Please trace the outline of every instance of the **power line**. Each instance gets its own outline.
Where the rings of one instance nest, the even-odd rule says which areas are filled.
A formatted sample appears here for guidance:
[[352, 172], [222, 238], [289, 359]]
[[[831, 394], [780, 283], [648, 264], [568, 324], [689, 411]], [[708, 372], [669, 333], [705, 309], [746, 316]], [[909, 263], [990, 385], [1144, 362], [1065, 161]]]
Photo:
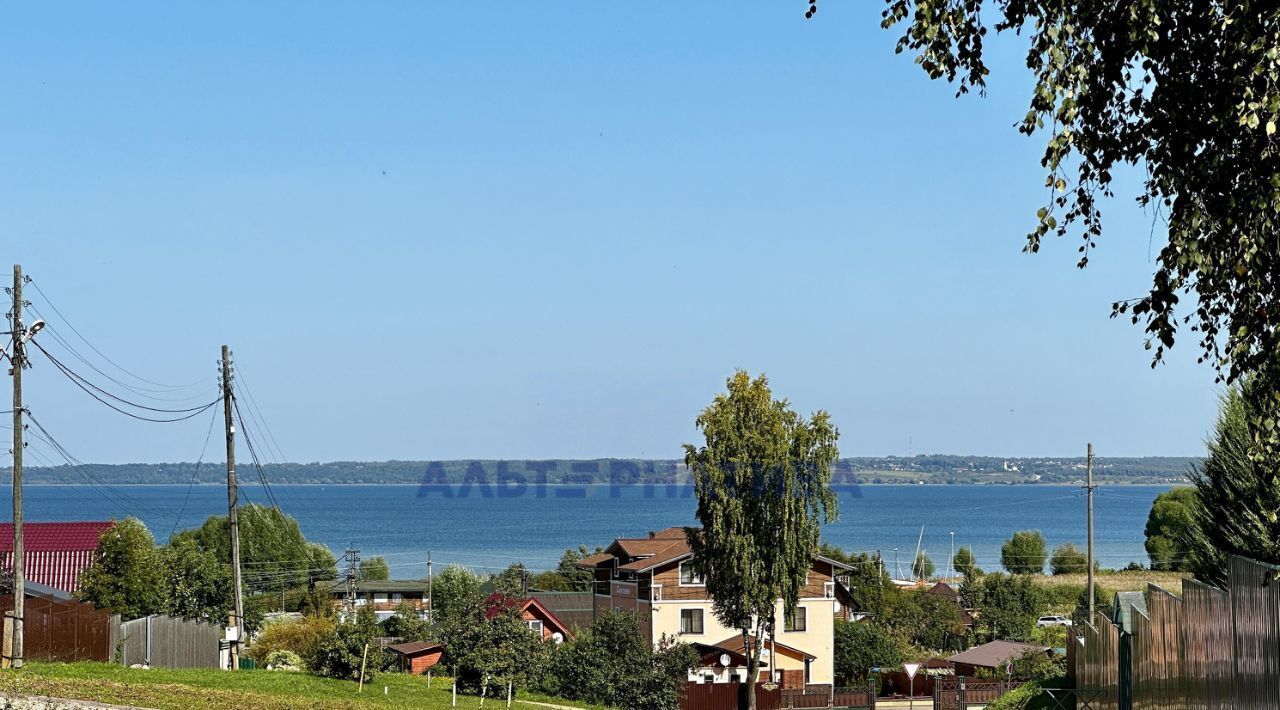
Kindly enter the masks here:
[[233, 408], [236, 418], [240, 423], [244, 440], [250, 453], [253, 464], [268, 499], [273, 507], [279, 510], [280, 506], [269, 483], [260, 463], [258, 456], [238, 404], [238, 399], [233, 395], [231, 399]]
[[[36, 341], [32, 340], [31, 344], [35, 345], [59, 370], [78, 387], [105, 406], [117, 412], [138, 420], [159, 423], [173, 423], [193, 418], [213, 407], [218, 403], [218, 399], [197, 407], [182, 409], [167, 409], [155, 408], [131, 402], [108, 392], [86, 380], [63, 364]], [[170, 418], [159, 418], [140, 415], [125, 410], [104, 399], [98, 392], [110, 398], [136, 408], [161, 413], [188, 413], [181, 416]]]
[[36, 281], [27, 276], [27, 283], [30, 283], [67, 326], [92, 350], [109, 363], [124, 373], [144, 383], [173, 390], [190, 388], [203, 380], [199, 380], [185, 385], [176, 385], [157, 382], [140, 376], [123, 367], [107, 356], [82, 335], [40, 287]]
[[188, 504], [192, 489], [198, 478], [198, 474], [210, 440], [214, 424], [217, 419], [217, 411], [214, 410], [203, 446], [181, 506], [175, 518], [174, 524], [171, 530], [170, 537], [174, 535]]

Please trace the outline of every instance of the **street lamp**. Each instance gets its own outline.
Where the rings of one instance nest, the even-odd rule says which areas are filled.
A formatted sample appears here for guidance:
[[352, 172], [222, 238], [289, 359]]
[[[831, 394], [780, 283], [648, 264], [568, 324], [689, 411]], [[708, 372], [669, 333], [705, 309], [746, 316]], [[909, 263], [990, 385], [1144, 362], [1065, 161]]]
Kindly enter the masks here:
[[950, 531], [951, 546], [951, 550], [948, 568], [949, 568], [949, 578], [955, 578], [954, 558], [955, 550], [954, 541], [955, 531]]

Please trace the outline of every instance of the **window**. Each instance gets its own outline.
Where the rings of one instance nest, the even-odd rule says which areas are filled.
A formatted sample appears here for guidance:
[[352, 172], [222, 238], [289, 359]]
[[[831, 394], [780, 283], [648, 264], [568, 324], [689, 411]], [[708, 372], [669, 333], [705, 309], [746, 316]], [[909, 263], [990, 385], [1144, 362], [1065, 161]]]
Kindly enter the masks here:
[[543, 634], [543, 622], [540, 620], [527, 620], [526, 623], [531, 630], [535, 632], [540, 636]]
[[803, 607], [798, 607], [790, 614], [786, 616], [785, 623], [785, 631], [792, 632], [802, 632], [807, 630], [807, 609]]
[[824, 598], [831, 599], [835, 598], [835, 584], [832, 582], [825, 582], [824, 585]]
[[679, 571], [679, 584], [682, 586], [705, 586], [705, 577], [700, 573], [695, 570], [690, 562], [685, 562], [680, 564]]
[[703, 634], [703, 609], [682, 609], [680, 612], [680, 634]]

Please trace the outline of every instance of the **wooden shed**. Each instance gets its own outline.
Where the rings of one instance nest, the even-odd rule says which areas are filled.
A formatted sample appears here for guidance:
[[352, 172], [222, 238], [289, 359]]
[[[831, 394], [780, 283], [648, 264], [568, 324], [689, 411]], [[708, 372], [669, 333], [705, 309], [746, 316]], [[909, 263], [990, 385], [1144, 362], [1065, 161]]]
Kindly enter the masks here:
[[387, 649], [397, 655], [401, 670], [416, 675], [424, 674], [439, 662], [443, 652], [443, 646], [439, 643], [421, 641], [417, 642], [408, 642], [387, 646]]

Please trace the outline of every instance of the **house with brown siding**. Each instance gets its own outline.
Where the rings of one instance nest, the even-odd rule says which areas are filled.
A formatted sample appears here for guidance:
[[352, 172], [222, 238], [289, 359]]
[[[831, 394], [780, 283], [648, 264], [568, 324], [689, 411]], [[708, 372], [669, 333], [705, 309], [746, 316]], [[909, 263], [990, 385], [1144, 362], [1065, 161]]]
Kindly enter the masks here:
[[492, 618], [506, 611], [514, 609], [524, 623], [542, 638], [560, 643], [574, 637], [572, 630], [553, 612], [536, 598], [518, 599], [495, 591], [486, 600], [486, 618]]
[[[593, 610], [596, 615], [611, 610], [637, 613], [643, 634], [655, 646], [665, 637], [684, 642], [719, 647], [732, 659], [742, 652], [741, 630], [724, 627], [715, 616], [704, 581], [691, 564], [693, 556], [687, 541], [685, 528], [670, 528], [638, 538], [618, 538], [604, 552], [582, 559], [578, 565], [593, 570]], [[762, 679], [771, 677], [785, 687], [800, 687], [806, 684], [831, 684], [834, 679], [834, 622], [841, 609], [837, 596], [837, 575], [848, 570], [848, 566], [815, 553], [795, 614], [785, 615], [781, 598], [777, 603], [777, 617], [781, 622], [774, 638], [764, 639]], [[731, 676], [711, 667], [690, 677], [694, 681]]]
[[[358, 580], [355, 586], [355, 605], [357, 609], [367, 605], [373, 607], [377, 619], [381, 621], [391, 617], [403, 606], [410, 608], [422, 619], [429, 618], [430, 600], [427, 593], [427, 582], [423, 580]], [[341, 610], [345, 607], [348, 590], [346, 581], [334, 583], [331, 589], [331, 595], [335, 608]]]

